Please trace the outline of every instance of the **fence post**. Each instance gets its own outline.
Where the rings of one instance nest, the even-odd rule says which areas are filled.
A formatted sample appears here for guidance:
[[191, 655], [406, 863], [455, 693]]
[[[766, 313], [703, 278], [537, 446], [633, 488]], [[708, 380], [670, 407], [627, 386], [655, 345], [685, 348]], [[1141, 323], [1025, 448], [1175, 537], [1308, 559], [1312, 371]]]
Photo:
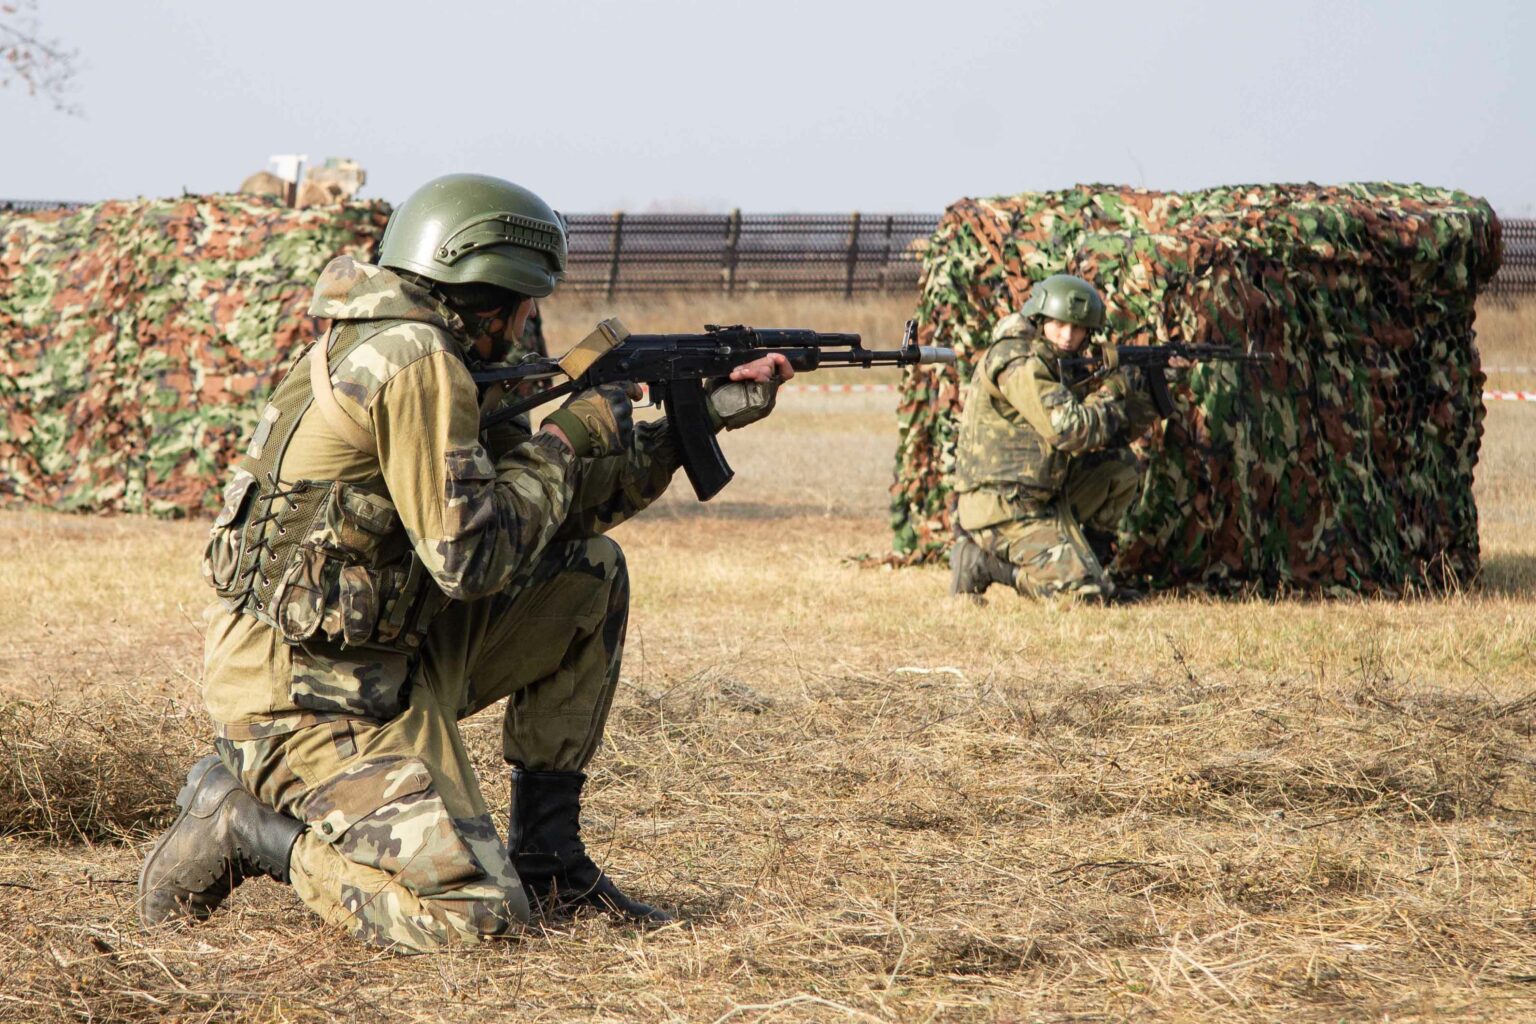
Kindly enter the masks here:
[[887, 215], [884, 224], [884, 240], [883, 255], [879, 275], [879, 289], [882, 294], [889, 290], [889, 274], [891, 259], [891, 248], [894, 223], [894, 215]]
[[736, 281], [738, 258], [738, 250], [741, 227], [741, 208], [733, 208], [727, 220], [725, 246], [723, 256], [723, 267], [724, 287], [727, 295], [734, 295]]
[[851, 223], [847, 246], [846, 269], [844, 285], [844, 299], [851, 299], [858, 256], [858, 248], [861, 217], [860, 212], [856, 211], [852, 215]]
[[611, 299], [614, 294], [619, 273], [624, 220], [625, 216], [624, 211], [618, 211], [613, 214], [613, 223], [611, 241], [611, 254], [605, 290], [605, 298]]

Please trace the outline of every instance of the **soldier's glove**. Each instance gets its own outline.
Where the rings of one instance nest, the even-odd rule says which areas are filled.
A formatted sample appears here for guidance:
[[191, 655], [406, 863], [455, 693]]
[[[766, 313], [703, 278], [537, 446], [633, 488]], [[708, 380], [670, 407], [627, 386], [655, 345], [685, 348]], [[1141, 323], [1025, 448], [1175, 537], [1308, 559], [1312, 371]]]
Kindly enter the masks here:
[[633, 432], [633, 407], [630, 389], [618, 384], [610, 384], [583, 392], [546, 417], [544, 422], [557, 426], [566, 435], [577, 457], [601, 457], [627, 451]]
[[1130, 377], [1131, 369], [1124, 368], [1114, 372], [1105, 378], [1096, 392], [1108, 398], [1124, 399], [1135, 391], [1139, 381], [1133, 382]]
[[1125, 441], [1124, 430], [1128, 418], [1127, 399], [1113, 393], [1105, 387], [1100, 386], [1083, 401], [1084, 407], [1095, 411], [1103, 417], [1106, 442], [1110, 444]]
[[781, 380], [776, 373], [768, 382], [732, 381], [727, 378], [718, 378], [712, 382], [708, 397], [708, 408], [711, 424], [715, 431], [739, 429], [764, 418], [773, 410]]
[[1107, 403], [1117, 403], [1122, 411], [1124, 426], [1119, 433], [1120, 439], [1126, 442], [1134, 441], [1143, 435], [1157, 419], [1156, 410], [1147, 389], [1142, 372], [1136, 368], [1122, 368], [1107, 378], [1095, 393], [1099, 401]]

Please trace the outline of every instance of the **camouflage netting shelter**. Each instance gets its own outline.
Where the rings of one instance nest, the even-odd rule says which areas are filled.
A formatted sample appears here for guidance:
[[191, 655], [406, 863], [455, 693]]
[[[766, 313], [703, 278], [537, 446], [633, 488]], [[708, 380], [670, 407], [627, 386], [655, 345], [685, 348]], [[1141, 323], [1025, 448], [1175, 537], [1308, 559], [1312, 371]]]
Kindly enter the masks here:
[[254, 396], [270, 390], [291, 359], [313, 336], [306, 309], [314, 280], [327, 261], [339, 252], [370, 259], [390, 210], [380, 202], [291, 210], [270, 199], [245, 196], [209, 196], [164, 200], [113, 201], [75, 209], [0, 214], [0, 504], [33, 503], [74, 510], [185, 513], [205, 508], [259, 409]]
[[1202, 365], [1173, 387], [1177, 413], [1142, 443], [1147, 464], [1142, 495], [1122, 523], [1117, 574], [1153, 587], [1383, 593], [1471, 580], [1480, 563], [1472, 483], [1482, 429], [1481, 372], [1472, 329], [1475, 297], [1498, 269], [1499, 225], [1487, 203], [1463, 193], [1409, 185], [1358, 184], [1342, 186], [1245, 186], [1178, 194], [1102, 186], [955, 203], [947, 212], [926, 250], [919, 315], [920, 341], [958, 349], [959, 367], [917, 367], [905, 378], [892, 516], [897, 556], [912, 563], [943, 557], [951, 538], [949, 488], [961, 390], [997, 319], [1021, 305], [1034, 282], [1063, 271], [1093, 280], [1107, 299], [1110, 339], [1121, 344], [1199, 343], [1248, 345], [1277, 358], [1261, 366]]

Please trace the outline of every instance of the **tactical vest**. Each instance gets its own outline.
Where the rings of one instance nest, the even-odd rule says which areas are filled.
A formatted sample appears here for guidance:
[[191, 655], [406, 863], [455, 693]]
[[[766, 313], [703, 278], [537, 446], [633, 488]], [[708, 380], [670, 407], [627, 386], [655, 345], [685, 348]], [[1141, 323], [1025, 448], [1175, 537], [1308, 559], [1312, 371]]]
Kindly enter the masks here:
[[1018, 493], [1020, 497], [1046, 502], [1059, 493], [1065, 482], [1070, 456], [1053, 448], [1004, 395], [997, 380], [1011, 367], [1022, 373], [1024, 362], [1033, 356], [1048, 360], [1051, 352], [1037, 338], [1013, 336], [998, 341], [988, 350], [969, 386], [956, 450], [955, 489], [961, 493], [987, 488]]
[[318, 398], [332, 406], [316, 408], [347, 442], [368, 452], [373, 438], [333, 406], [326, 361], [337, 361], [376, 334], [405, 320], [345, 321], [314, 349], [285, 375], [266, 404], [246, 452], [224, 492], [222, 508], [214, 522], [203, 560], [203, 574], [225, 605], [276, 629], [285, 641], [327, 640], [350, 646], [413, 652], [419, 648], [431, 619], [448, 601], [412, 550], [381, 476], [359, 484], [326, 480], [284, 479], [282, 461], [301, 419]]

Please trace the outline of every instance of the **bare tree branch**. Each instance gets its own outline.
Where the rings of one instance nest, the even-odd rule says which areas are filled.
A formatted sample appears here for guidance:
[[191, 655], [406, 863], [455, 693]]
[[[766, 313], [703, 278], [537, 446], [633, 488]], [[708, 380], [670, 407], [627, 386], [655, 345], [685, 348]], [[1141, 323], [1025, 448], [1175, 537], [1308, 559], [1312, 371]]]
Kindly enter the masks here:
[[45, 97], [60, 112], [75, 116], [82, 112], [68, 97], [78, 68], [78, 50], [65, 49], [58, 40], [44, 37], [41, 32], [36, 0], [0, 0], [0, 87], [8, 88], [14, 81], [27, 89], [28, 95]]

